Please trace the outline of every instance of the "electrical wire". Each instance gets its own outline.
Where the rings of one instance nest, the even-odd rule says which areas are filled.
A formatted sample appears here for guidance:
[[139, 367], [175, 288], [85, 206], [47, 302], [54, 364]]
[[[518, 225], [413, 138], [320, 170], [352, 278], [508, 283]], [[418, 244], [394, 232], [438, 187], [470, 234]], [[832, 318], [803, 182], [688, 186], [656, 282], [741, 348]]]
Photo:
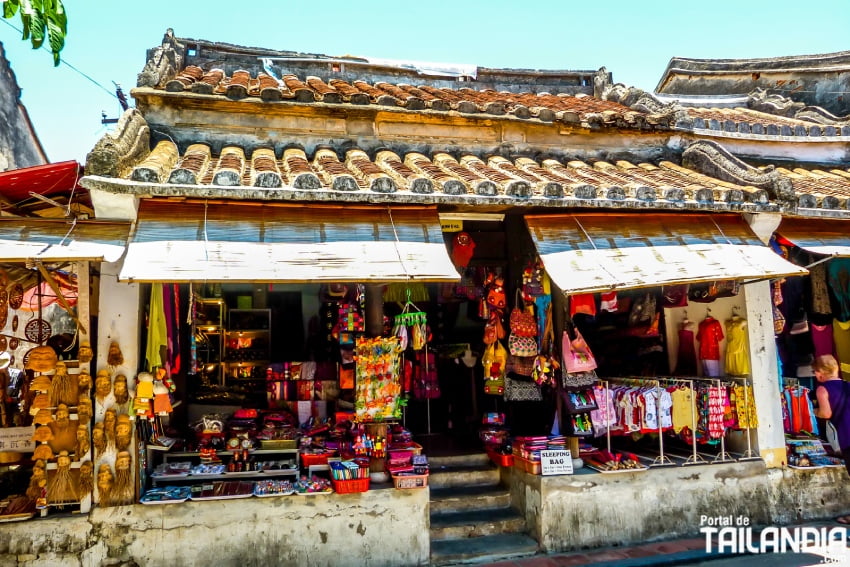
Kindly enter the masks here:
[[[110, 95], [120, 101], [120, 99], [115, 92], [111, 91], [91, 77], [68, 62], [65, 58], [61, 58], [60, 63], [65, 65]], [[1, 21], [14, 30], [21, 34], [24, 32], [4, 18], [0, 18]], [[47, 48], [45, 43], [39, 48], [49, 52], [50, 52]]]

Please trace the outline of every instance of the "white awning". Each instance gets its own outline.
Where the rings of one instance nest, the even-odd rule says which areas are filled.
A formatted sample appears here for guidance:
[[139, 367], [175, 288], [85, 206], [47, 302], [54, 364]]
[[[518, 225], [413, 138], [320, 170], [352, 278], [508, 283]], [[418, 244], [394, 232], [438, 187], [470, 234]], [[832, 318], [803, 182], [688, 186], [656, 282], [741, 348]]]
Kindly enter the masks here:
[[720, 280], [740, 280], [770, 278], [807, 274], [807, 270], [790, 263], [761, 243], [742, 218], [736, 215], [682, 214], [675, 215], [649, 214], [595, 214], [525, 216], [526, 223], [549, 276], [565, 294], [573, 294]]
[[38, 260], [46, 262], [69, 261], [101, 261], [116, 262], [124, 252], [131, 225], [127, 222], [10, 217], [0, 217], [0, 261], [11, 262], [24, 262], [32, 260]]
[[162, 282], [187, 282], [196, 281], [296, 283], [312, 281], [341, 282], [386, 282], [401, 281], [444, 282], [457, 281], [460, 276], [451, 261], [443, 238], [436, 209], [432, 207], [375, 207], [208, 202], [177, 202], [143, 200], [140, 207], [136, 231], [131, 240], [119, 279], [123, 281]]
[[791, 218], [783, 218], [776, 232], [782, 237], [797, 246], [809, 252], [829, 256], [850, 257], [850, 221], [837, 219]]

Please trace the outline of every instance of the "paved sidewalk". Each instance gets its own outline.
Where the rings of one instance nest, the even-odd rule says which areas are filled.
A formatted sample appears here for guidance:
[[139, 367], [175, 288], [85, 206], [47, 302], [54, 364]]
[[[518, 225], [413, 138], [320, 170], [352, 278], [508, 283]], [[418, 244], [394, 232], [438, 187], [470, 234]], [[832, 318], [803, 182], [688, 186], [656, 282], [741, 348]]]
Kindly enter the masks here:
[[[734, 558], [733, 554], [706, 553], [706, 541], [704, 536], [637, 544], [630, 546], [533, 556], [499, 561], [485, 564], [488, 567], [578, 567], [583, 566], [606, 567], [636, 567], [693, 565]], [[828, 519], [808, 522], [804, 524], [785, 526], [789, 528], [800, 527], [832, 528], [839, 525], [833, 521]]]
[[705, 553], [705, 538], [682, 539], [641, 544], [629, 547], [614, 547], [604, 549], [546, 555], [540, 555], [486, 564], [491, 567], [577, 567], [587, 565], [616, 565], [621, 566], [680, 565], [690, 562], [703, 561], [711, 557]]

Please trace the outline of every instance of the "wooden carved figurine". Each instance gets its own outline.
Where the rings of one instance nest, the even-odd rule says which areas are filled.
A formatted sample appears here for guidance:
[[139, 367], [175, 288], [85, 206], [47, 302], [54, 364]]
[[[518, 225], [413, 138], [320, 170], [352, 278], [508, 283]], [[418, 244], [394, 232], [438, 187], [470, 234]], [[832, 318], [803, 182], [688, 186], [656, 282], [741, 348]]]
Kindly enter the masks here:
[[86, 460], [81, 463], [79, 471], [79, 495], [81, 499], [92, 493], [94, 482], [94, 467], [92, 461]]
[[71, 459], [67, 451], [61, 451], [57, 458], [57, 468], [52, 478], [48, 484], [47, 494], [49, 503], [54, 504], [64, 504], [78, 501], [78, 497], [76, 491], [70, 469]]
[[112, 506], [112, 496], [114, 481], [113, 474], [109, 464], [103, 463], [99, 466], [97, 478], [98, 498], [99, 505], [104, 507], [108, 506]]

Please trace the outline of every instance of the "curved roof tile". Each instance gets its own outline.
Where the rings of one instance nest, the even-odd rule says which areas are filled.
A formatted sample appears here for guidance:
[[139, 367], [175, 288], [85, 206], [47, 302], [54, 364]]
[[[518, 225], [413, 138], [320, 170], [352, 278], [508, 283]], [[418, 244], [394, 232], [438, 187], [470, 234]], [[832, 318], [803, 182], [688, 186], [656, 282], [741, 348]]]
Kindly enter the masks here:
[[218, 95], [234, 100], [249, 98], [259, 98], [267, 102], [320, 103], [388, 106], [413, 111], [429, 110], [441, 112], [454, 111], [469, 114], [483, 114], [528, 120], [535, 119], [546, 122], [557, 120], [589, 127], [626, 125], [635, 128], [667, 128], [673, 125], [666, 114], [654, 116], [642, 110], [637, 110], [614, 101], [598, 98], [581, 93], [575, 95], [525, 92], [520, 93], [463, 87], [456, 89], [423, 85], [413, 86], [404, 83], [392, 84], [382, 80], [372, 83], [362, 80], [345, 81], [341, 79], [323, 80], [314, 76], [299, 77], [293, 74], [284, 75], [280, 80], [260, 71], [255, 78], [246, 70], [237, 70], [228, 76], [222, 69], [214, 68], [205, 71], [199, 67], [189, 65], [179, 72], [176, 77], [159, 86], [159, 90], [173, 93], [184, 92]]
[[[772, 206], [766, 190], [720, 180], [668, 161], [653, 163], [628, 161], [533, 159], [527, 157], [481, 156], [466, 154], [458, 158], [446, 152], [435, 152], [432, 156], [413, 151], [402, 154], [384, 149], [372, 155], [359, 148], [348, 149], [343, 157], [331, 148], [319, 148], [312, 157], [299, 148], [287, 148], [277, 155], [271, 148], [258, 148], [248, 155], [239, 147], [228, 146], [216, 157], [206, 144], [192, 144], [180, 157], [171, 141], [162, 141], [128, 176], [135, 182], [234, 188], [287, 188], [321, 192], [326, 191], [463, 197], [471, 196], [507, 199], [518, 204], [529, 199], [560, 199], [593, 200], [598, 205], [622, 206], [623, 201], [696, 206]], [[829, 208], [846, 207], [850, 193], [850, 172], [781, 171], [792, 181], [799, 194], [816, 195], [800, 202]]]

